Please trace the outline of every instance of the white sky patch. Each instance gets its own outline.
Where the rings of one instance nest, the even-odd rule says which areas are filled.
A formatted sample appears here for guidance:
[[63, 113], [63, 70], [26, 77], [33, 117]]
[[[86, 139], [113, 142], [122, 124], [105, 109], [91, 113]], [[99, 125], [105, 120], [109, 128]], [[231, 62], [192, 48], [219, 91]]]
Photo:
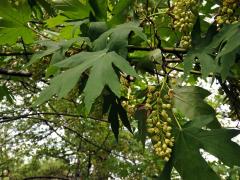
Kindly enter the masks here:
[[212, 23], [215, 21], [215, 17], [213, 15], [210, 19], [210, 17], [205, 17], [204, 20], [205, 21], [211, 24]]
[[220, 7], [218, 4], [216, 4], [212, 6], [211, 9], [212, 10], [213, 10]]

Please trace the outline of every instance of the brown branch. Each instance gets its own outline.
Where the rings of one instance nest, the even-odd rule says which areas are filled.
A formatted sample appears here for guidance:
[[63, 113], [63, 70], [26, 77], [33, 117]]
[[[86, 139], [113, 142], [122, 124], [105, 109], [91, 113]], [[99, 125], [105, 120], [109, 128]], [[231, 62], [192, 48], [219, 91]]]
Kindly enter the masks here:
[[165, 58], [165, 62], [170, 63], [181, 63], [184, 61], [179, 58]]
[[[162, 52], [167, 53], [187, 53], [187, 50], [182, 48], [178, 48], [166, 47], [162, 47], [161, 50]], [[130, 52], [137, 51], [150, 51], [154, 50], [153, 48], [145, 47], [141, 47], [130, 45], [129, 44], [128, 49]]]
[[[33, 52], [27, 52], [25, 49], [25, 52], [21, 51], [22, 52], [0, 52], [0, 56], [23, 56], [32, 55], [35, 53]], [[161, 48], [162, 52], [167, 53], [187, 53], [187, 50], [182, 48], [167, 47], [163, 47]], [[128, 49], [130, 52], [137, 51], [151, 51], [155, 49], [148, 47], [143, 47], [130, 45], [129, 44]]]
[[33, 52], [0, 52], [0, 56], [20, 56], [33, 55]]
[[[176, 67], [174, 67], [167, 65], [166, 67], [172, 70], [175, 70], [179, 72], [184, 72], [184, 69]], [[190, 73], [193, 74], [201, 76], [203, 74], [199, 71], [197, 71], [191, 70]], [[209, 77], [212, 77], [212, 75], [209, 75]]]
[[28, 177], [23, 179], [23, 180], [27, 180], [40, 179], [52, 179], [65, 180], [69, 180], [69, 178], [65, 177], [51, 176], [35, 176], [31, 177]]
[[14, 76], [27, 77], [31, 77], [32, 75], [32, 73], [27, 72], [23, 71], [19, 71], [9, 70], [1, 68], [0, 69], [0, 76], [2, 74], [3, 75]]
[[31, 116], [47, 115], [62, 116], [74, 117], [87, 118], [98, 121], [108, 123], [108, 121], [104, 119], [99, 119], [92, 117], [85, 117], [81, 115], [74, 114], [60, 113], [44, 112], [36, 112], [38, 113], [33, 113], [25, 114], [17, 116], [10, 117], [6, 116], [4, 116], [0, 117], [0, 123], [4, 123], [13, 121], [25, 118], [31, 118]]

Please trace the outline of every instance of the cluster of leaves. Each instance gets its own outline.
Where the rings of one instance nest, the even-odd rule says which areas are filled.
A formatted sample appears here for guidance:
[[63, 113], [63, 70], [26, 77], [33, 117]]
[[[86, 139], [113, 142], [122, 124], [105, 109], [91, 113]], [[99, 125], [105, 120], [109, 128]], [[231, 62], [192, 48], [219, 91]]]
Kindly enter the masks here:
[[239, 58], [240, 44], [235, 40], [239, 38], [240, 24], [238, 23], [231, 25], [227, 25], [223, 27], [220, 31], [217, 31], [217, 27], [213, 25], [209, 27], [209, 28], [204, 38], [201, 37], [201, 31], [200, 24], [199, 20], [196, 24], [195, 30], [192, 34], [194, 43], [192, 49], [188, 53], [184, 61], [185, 71], [187, 74], [192, 69], [192, 65], [194, 61], [200, 63], [203, 78], [205, 78], [212, 73], [217, 76], [219, 73], [223, 81], [228, 77], [232, 77], [239, 78], [239, 72], [234, 69], [239, 69]]
[[[118, 1], [96, 0], [83, 1], [79, 0], [67, 0], [55, 2], [25, 0], [12, 2], [3, 0], [0, 3], [0, 44], [11, 49], [18, 49], [20, 43], [23, 51], [20, 62], [14, 55], [0, 64], [6, 69], [11, 65], [13, 70], [25, 70], [33, 73], [38, 69], [46, 67], [45, 74], [38, 74], [38, 79], [31, 78], [31, 73], [29, 80], [22, 78], [11, 79], [11, 71], [3, 71], [7, 76], [3, 76], [4, 84], [0, 85], [0, 100], [4, 105], [0, 123], [10, 122], [22, 118], [30, 118], [33, 122], [27, 123], [11, 124], [12, 129], [16, 128], [20, 132], [18, 136], [23, 139], [32, 138], [37, 145], [44, 137], [42, 132], [32, 133], [25, 126], [36, 129], [42, 123], [48, 127], [45, 132], [55, 133], [66, 142], [60, 150], [50, 147], [43, 148], [36, 145], [39, 154], [67, 154], [67, 149], [88, 165], [85, 175], [89, 177], [89, 170], [93, 165], [96, 177], [102, 170], [102, 179], [112, 174], [123, 177], [130, 177], [128, 172], [104, 172], [105, 163], [110, 164], [114, 162], [121, 167], [120, 160], [114, 156], [114, 152], [122, 151], [130, 159], [141, 159], [139, 144], [135, 141], [130, 141], [126, 131], [123, 127], [127, 129], [146, 145], [147, 157], [152, 148], [145, 142], [148, 138], [146, 131], [146, 120], [149, 114], [148, 109], [144, 106], [147, 86], [151, 84], [162, 87], [164, 94], [168, 94], [173, 101], [174, 107], [172, 117], [174, 144], [170, 160], [166, 163], [161, 162], [150, 177], [157, 176], [161, 179], [171, 179], [173, 166], [184, 180], [201, 179], [221, 179], [202, 156], [201, 149], [215, 156], [226, 165], [230, 167], [240, 166], [240, 146], [231, 140], [240, 133], [238, 129], [223, 128], [217, 120], [215, 111], [204, 99], [210, 95], [208, 91], [195, 85], [197, 81], [191, 86], [185, 86], [180, 83], [175, 86], [168, 81], [174, 77], [182, 78], [180, 74], [174, 74], [173, 70], [184, 71], [183, 81], [187, 83], [186, 76], [192, 73], [199, 75], [205, 80], [209, 75], [222, 82], [230, 80], [236, 82], [236, 92], [239, 88], [239, 53], [240, 43], [235, 40], [240, 38], [240, 23], [220, 27], [215, 23], [211, 25], [204, 20], [212, 11], [210, 7], [216, 5], [211, 0], [198, 8], [203, 15], [198, 17], [191, 33], [192, 39], [192, 48], [187, 51], [178, 47], [182, 34], [174, 29], [171, 18], [171, 4], [167, 1], [128, 1], [122, 0]], [[114, 138], [107, 133], [108, 125], [96, 125], [88, 120], [99, 120], [109, 124], [116, 140], [121, 136], [120, 128], [124, 133], [122, 139], [126, 138], [134, 147], [126, 150], [120, 139], [118, 146], [114, 144]], [[130, 102], [133, 98], [136, 108], [135, 117], [129, 117], [127, 111], [123, 106], [122, 101]], [[126, 79], [132, 85], [126, 87], [129, 92], [125, 95], [121, 90], [121, 78]], [[14, 96], [18, 98], [23, 97], [26, 110], [21, 109], [14, 101]], [[144, 165], [135, 169], [128, 165], [130, 171], [147, 171]], [[102, 134], [107, 135], [105, 140], [99, 139]], [[91, 144], [86, 149], [81, 143]], [[95, 145], [103, 140], [103, 146]], [[58, 129], [64, 129], [63, 136]], [[152, 161], [153, 156], [145, 158]], [[174, 59], [178, 64], [173, 67]], [[164, 165], [162, 173], [158, 171]], [[94, 152], [96, 158], [91, 160]], [[18, 118], [10, 117], [11, 113]], [[202, 170], [193, 173], [197, 168]], [[47, 146], [50, 141], [43, 143]], [[129, 96], [132, 92], [136, 96]], [[81, 122], [75, 120], [80, 117]], [[23, 88], [18, 83], [23, 84]]]

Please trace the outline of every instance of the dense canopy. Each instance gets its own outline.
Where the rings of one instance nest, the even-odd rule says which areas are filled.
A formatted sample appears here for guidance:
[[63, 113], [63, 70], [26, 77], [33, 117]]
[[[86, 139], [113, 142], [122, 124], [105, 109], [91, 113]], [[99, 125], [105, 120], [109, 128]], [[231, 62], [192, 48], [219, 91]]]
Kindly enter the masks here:
[[194, 0], [53, 0], [0, 0], [0, 179], [11, 180], [34, 179], [153, 179], [168, 180], [172, 179], [195, 180], [239, 180], [240, 176], [240, 94], [240, 0], [208, 1]]

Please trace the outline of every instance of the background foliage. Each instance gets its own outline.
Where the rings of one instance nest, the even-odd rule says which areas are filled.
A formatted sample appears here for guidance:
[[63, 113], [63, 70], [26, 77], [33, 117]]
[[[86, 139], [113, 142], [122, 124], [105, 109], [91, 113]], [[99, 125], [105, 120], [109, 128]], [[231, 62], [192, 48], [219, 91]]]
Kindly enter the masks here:
[[31, 0], [0, 0], [0, 7], [0, 155], [0, 177], [7, 179], [17, 179], [45, 177], [45, 178], [56, 177], [67, 179], [80, 177], [86, 179], [181, 179], [185, 180], [220, 179], [239, 180], [240, 156], [239, 135], [240, 97], [239, 67], [240, 63], [240, 44], [238, 40], [240, 36], [240, 0], [207, 1], [187, 0], [170, 1], [166, 0], [137, 0], [133, 1], [115, 0], [63, 0], [59, 1]]

